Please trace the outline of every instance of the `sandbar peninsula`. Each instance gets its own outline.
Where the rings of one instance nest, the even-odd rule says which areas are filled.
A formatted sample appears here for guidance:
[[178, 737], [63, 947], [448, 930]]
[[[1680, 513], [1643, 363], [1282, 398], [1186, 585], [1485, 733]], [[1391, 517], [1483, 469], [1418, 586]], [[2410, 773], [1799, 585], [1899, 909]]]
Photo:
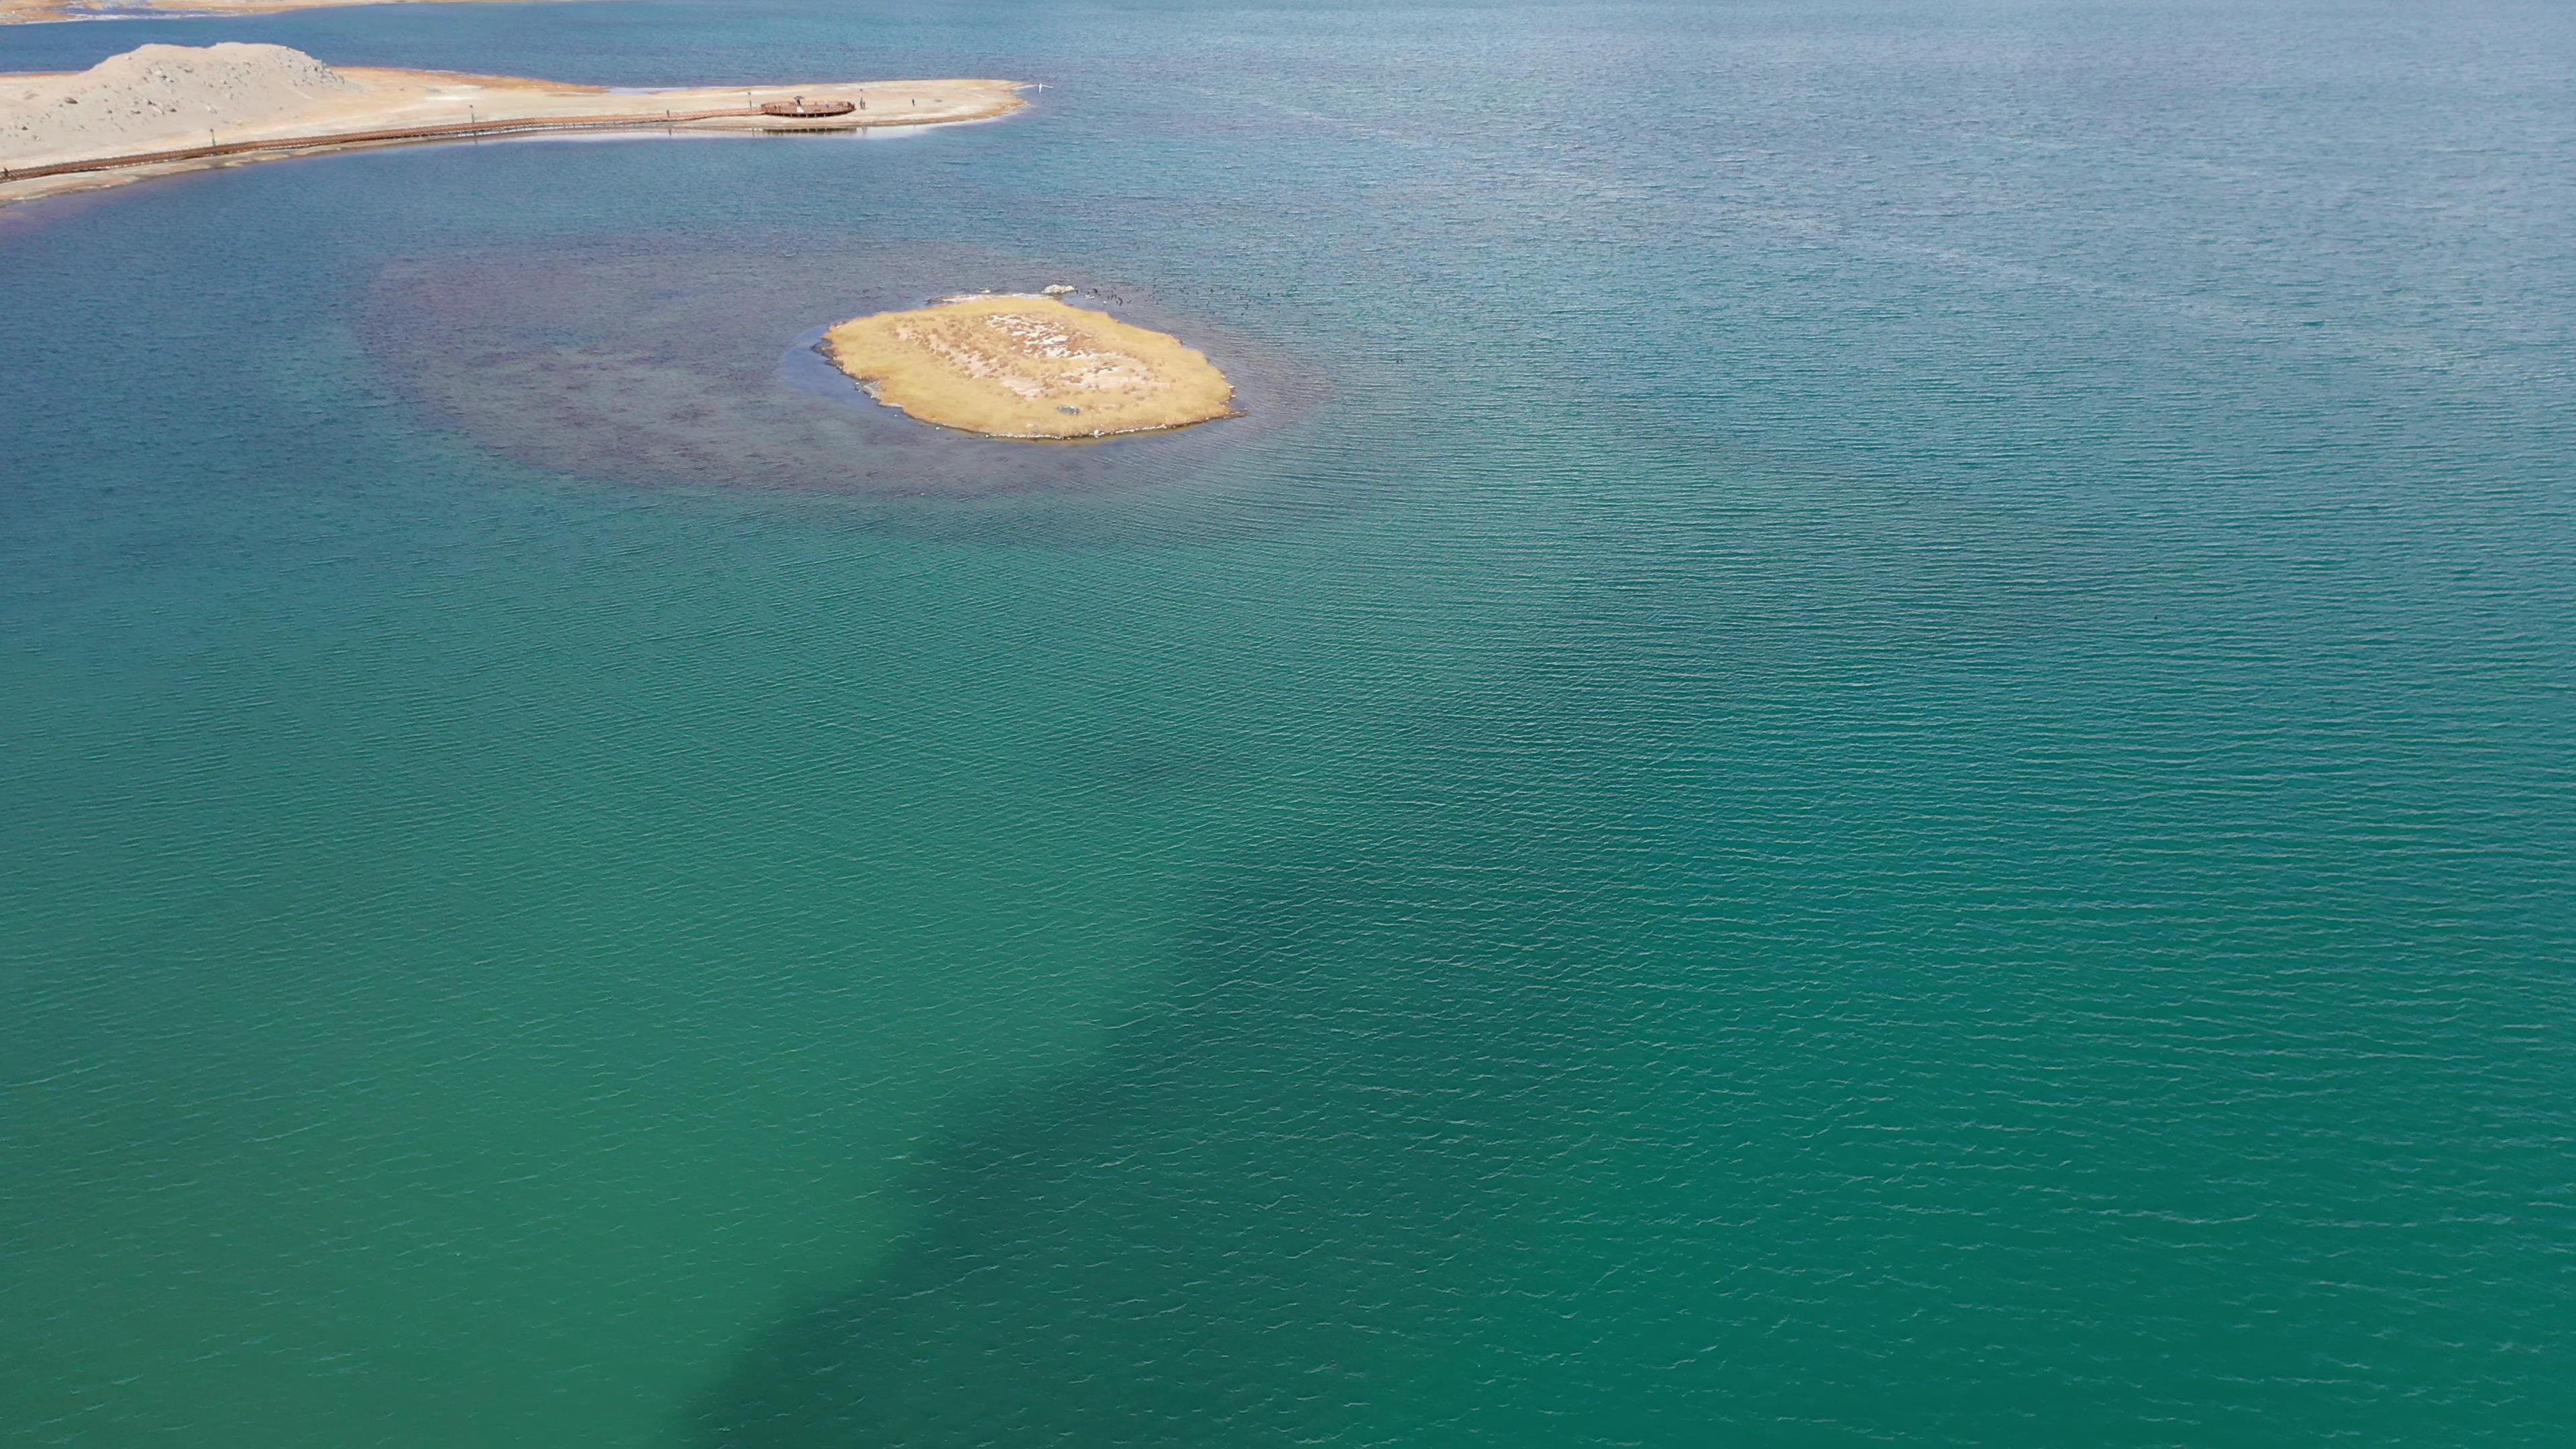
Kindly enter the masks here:
[[269, 44], [222, 43], [208, 47], [145, 45], [77, 73], [0, 73], [0, 204], [176, 171], [356, 147], [567, 130], [781, 131], [942, 124], [998, 117], [1024, 106], [1014, 82], [986, 79], [902, 80], [630, 91], [511, 77], [328, 65], [300, 51]]
[[[176, 19], [261, 14], [303, 9], [396, 3], [432, 3], [432, 0], [0, 0], [0, 25], [75, 20], [138, 19]], [[463, 3], [463, 0], [442, 0], [442, 3]]]
[[939, 426], [1007, 438], [1074, 439], [1171, 429], [1232, 415], [1232, 383], [1205, 356], [1174, 337], [1117, 320], [1105, 313], [1072, 306], [1051, 295], [977, 294], [949, 297], [923, 309], [872, 314], [829, 329], [819, 349], [881, 402]]

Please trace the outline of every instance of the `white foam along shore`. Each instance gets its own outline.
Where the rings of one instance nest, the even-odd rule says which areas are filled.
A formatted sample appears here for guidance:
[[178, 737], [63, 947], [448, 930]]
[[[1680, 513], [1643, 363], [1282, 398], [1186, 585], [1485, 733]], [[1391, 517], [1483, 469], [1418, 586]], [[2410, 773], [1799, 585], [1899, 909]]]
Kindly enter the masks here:
[[[226, 43], [205, 47], [145, 45], [80, 72], [0, 74], [0, 204], [184, 170], [350, 147], [571, 129], [666, 128], [699, 131], [764, 131], [937, 124], [990, 118], [1021, 107], [1016, 83], [987, 79], [901, 80], [629, 91], [512, 77], [333, 66], [282, 45]], [[802, 99], [806, 111], [847, 111], [808, 117], [769, 114]]]

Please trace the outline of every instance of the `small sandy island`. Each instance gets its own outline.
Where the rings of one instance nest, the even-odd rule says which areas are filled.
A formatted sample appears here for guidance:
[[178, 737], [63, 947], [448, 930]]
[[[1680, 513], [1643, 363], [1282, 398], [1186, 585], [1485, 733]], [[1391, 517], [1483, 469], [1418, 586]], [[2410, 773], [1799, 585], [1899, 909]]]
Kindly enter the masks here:
[[0, 0], [0, 24], [34, 23], [52, 21], [139, 18], [179, 18], [255, 14], [313, 8], [392, 3], [420, 3], [420, 0]]
[[328, 65], [302, 52], [277, 45], [226, 43], [207, 47], [145, 45], [78, 73], [0, 74], [0, 204], [176, 171], [334, 149], [562, 130], [782, 131], [938, 124], [990, 118], [1022, 107], [1015, 82], [980, 79], [808, 83], [740, 88], [625, 90], [506, 77]]
[[1175, 338], [1046, 296], [980, 294], [947, 298], [927, 308], [876, 314], [842, 323], [828, 331], [820, 348], [842, 371], [864, 384], [879, 401], [932, 424], [1000, 437], [1043, 439], [1087, 438], [1176, 428], [1231, 415], [1232, 384], [1206, 357]]

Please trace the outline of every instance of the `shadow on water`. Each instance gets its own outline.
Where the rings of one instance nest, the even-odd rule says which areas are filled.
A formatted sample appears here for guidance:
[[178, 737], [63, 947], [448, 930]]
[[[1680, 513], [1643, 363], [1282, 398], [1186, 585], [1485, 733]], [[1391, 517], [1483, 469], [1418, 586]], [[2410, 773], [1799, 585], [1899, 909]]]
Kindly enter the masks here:
[[1167, 993], [1123, 1031], [1099, 1074], [996, 1109], [953, 1142], [923, 1179], [922, 1225], [872, 1281], [789, 1315], [750, 1349], [696, 1409], [686, 1437], [707, 1449], [818, 1445], [1287, 1444], [1349, 1420], [1432, 1354], [1474, 1337], [1472, 1304], [1492, 1302], [1515, 1207], [1575, 1140], [1607, 1080], [1574, 1048], [1597, 1038], [1605, 1001], [1582, 969], [1591, 951], [1523, 876], [1466, 862], [1339, 860], [1268, 869], [1243, 877], [1211, 904]]

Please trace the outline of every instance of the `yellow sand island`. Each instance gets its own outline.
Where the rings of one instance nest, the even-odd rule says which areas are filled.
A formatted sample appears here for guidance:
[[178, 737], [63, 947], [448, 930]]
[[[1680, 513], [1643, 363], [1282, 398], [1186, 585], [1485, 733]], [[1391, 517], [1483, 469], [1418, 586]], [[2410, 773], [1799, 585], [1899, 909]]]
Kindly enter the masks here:
[[393, 3], [420, 3], [420, 0], [0, 0], [0, 24], [31, 23], [50, 21], [137, 18], [180, 18], [273, 13], [298, 9]]
[[927, 308], [876, 314], [842, 323], [828, 331], [821, 348], [840, 370], [863, 383], [879, 401], [928, 423], [1005, 438], [1067, 439], [1172, 429], [1231, 415], [1232, 384], [1205, 356], [1174, 338], [1045, 296], [980, 294], [947, 298]]
[[0, 205], [58, 191], [109, 185], [167, 172], [354, 147], [570, 130], [774, 131], [938, 124], [996, 117], [1023, 106], [1015, 82], [977, 79], [848, 82], [663, 90], [619, 90], [508, 77], [330, 66], [293, 48], [225, 42], [208, 47], [145, 45], [78, 73], [0, 74]]

